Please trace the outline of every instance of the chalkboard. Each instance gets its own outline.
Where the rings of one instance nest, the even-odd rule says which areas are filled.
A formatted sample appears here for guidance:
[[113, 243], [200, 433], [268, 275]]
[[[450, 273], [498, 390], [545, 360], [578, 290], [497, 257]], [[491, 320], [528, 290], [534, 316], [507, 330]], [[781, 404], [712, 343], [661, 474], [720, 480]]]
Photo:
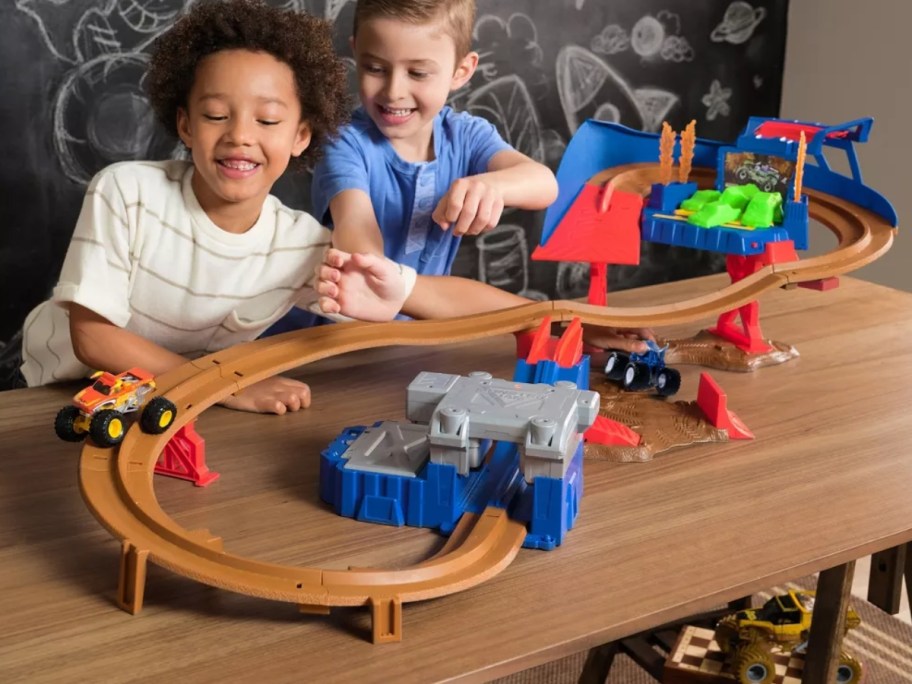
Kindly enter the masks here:
[[[565, 146], [580, 123], [588, 118], [617, 121], [635, 128], [656, 132], [664, 119], [678, 130], [695, 118], [699, 137], [732, 140], [750, 115], [777, 115], [780, 100], [788, 0], [479, 0], [473, 47], [481, 54], [480, 67], [468, 86], [452, 96], [451, 105], [490, 119], [516, 148], [556, 170]], [[1, 158], [0, 255], [4, 286], [0, 302], [0, 387], [14, 365], [20, 327], [30, 309], [51, 294], [89, 179], [108, 163], [129, 159], [160, 159], [181, 154], [180, 146], [156, 127], [141, 86], [150, 43], [173, 22], [192, 0], [5, 0], [0, 6], [0, 126], [6, 138]], [[543, 212], [510, 211], [495, 232], [463, 243], [453, 273], [475, 277], [536, 298], [576, 296], [585, 293], [586, 265], [530, 262], [528, 256], [539, 241]], [[645, 244], [640, 267], [609, 268], [609, 290], [715, 272], [723, 266], [718, 256]], [[347, 55], [354, 0], [274, 0], [274, 4], [334, 19], [339, 52]], [[309, 175], [289, 173], [277, 184], [275, 194], [292, 207], [309, 209]]]

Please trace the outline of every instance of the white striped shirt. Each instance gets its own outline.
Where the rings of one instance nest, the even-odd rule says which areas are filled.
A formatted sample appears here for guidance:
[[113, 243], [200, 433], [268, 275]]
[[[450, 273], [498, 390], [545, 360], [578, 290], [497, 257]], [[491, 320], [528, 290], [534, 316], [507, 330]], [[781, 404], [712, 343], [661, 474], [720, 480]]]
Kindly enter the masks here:
[[178, 354], [194, 357], [256, 338], [294, 305], [307, 306], [317, 298], [313, 290], [314, 273], [330, 240], [329, 232], [307, 213], [285, 207], [275, 196], [268, 195], [257, 223], [243, 234], [228, 233], [215, 225], [202, 209], [190, 185], [194, 167], [187, 161], [125, 162], [104, 168], [90, 183], [53, 297], [32, 310], [24, 325], [22, 372], [30, 386], [85, 376], [90, 370], [75, 358], [69, 333], [68, 309], [60, 304], [76, 302], [116, 324]]

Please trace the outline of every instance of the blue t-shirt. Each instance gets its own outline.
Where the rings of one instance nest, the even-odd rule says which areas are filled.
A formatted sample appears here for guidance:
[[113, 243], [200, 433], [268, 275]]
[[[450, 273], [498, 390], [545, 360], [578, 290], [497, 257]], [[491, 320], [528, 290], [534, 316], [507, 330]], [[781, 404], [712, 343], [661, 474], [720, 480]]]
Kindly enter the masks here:
[[434, 161], [416, 163], [404, 161], [362, 108], [356, 109], [351, 123], [343, 128], [339, 138], [326, 146], [324, 155], [314, 171], [311, 196], [314, 216], [323, 223], [332, 226], [328, 212], [331, 199], [344, 190], [359, 189], [369, 194], [383, 238], [385, 255], [395, 261], [411, 266], [420, 274], [437, 275], [449, 273], [460, 242], [451, 230], [442, 230], [431, 218], [432, 213], [453, 182], [459, 178], [486, 172], [491, 159], [497, 152], [514, 149], [501, 138], [495, 126], [483, 118], [444, 107], [433, 122]]

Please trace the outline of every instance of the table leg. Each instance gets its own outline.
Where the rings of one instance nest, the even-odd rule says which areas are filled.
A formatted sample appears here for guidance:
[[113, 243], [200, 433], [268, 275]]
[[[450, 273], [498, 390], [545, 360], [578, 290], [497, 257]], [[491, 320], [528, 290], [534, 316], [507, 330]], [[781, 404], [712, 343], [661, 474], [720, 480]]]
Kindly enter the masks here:
[[907, 545], [903, 544], [896, 547], [872, 554], [867, 597], [868, 601], [891, 615], [897, 614], [900, 609], [903, 573], [907, 560]]
[[607, 678], [615, 656], [618, 652], [619, 646], [617, 642], [612, 642], [590, 649], [582, 671], [577, 684], [603, 684]]
[[904, 573], [906, 585], [907, 596], [909, 603], [909, 608], [912, 612], [912, 547], [912, 542], [906, 544], [906, 554], [904, 568]]
[[819, 576], [811, 630], [804, 668], [803, 684], [828, 684], [835, 681], [837, 668], [845, 629], [845, 618], [854, 573], [855, 561], [820, 572]]

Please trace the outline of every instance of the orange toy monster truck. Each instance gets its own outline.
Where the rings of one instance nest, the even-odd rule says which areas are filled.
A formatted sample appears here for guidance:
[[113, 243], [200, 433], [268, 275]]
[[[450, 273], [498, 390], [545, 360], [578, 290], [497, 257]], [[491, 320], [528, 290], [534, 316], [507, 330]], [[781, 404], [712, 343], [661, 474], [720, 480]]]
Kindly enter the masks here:
[[103, 447], [115, 446], [123, 440], [125, 433], [124, 414], [142, 409], [140, 424], [143, 431], [152, 434], [162, 433], [174, 422], [177, 410], [173, 403], [164, 397], [155, 397], [146, 403], [146, 398], [155, 390], [155, 383], [152, 374], [138, 368], [133, 368], [118, 375], [100, 371], [92, 376], [93, 384], [76, 394], [72, 403], [59, 411], [55, 421], [55, 432], [62, 440], [76, 442], [89, 435], [94, 443]]

